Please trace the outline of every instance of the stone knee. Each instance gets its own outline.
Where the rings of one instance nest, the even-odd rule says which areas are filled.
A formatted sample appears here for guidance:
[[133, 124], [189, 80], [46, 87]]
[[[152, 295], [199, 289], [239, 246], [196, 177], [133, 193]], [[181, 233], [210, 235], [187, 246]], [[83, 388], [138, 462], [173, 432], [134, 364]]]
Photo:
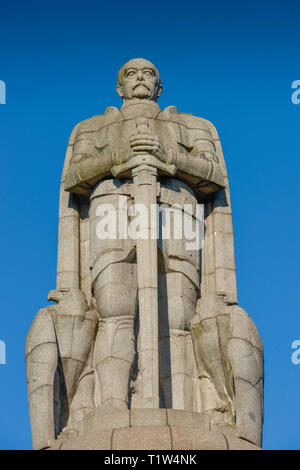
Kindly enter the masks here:
[[160, 327], [159, 332], [160, 381], [161, 391], [165, 407], [178, 409], [193, 410], [193, 384], [192, 377], [194, 373], [194, 365], [189, 356], [193, 357], [192, 341], [189, 331], [189, 322], [194, 315], [196, 310], [197, 294], [197, 288], [184, 274], [177, 272], [171, 272], [164, 274], [159, 273], [159, 313], [160, 317], [159, 322]]
[[116, 263], [108, 266], [96, 279], [93, 286], [93, 291], [100, 317], [99, 328], [95, 345], [94, 356], [94, 361], [100, 384], [100, 394], [99, 401], [104, 408], [128, 408], [128, 391], [130, 374], [135, 354], [134, 320], [136, 310], [137, 290], [136, 265], [132, 263]]
[[174, 329], [177, 330], [189, 330], [189, 323], [196, 311], [197, 297], [197, 287], [185, 275], [179, 272], [169, 272], [165, 274], [159, 273], [159, 299], [160, 321], [160, 330], [166, 330]]
[[100, 402], [103, 407], [127, 408], [128, 402], [128, 391], [130, 374], [135, 354], [135, 341], [133, 324], [134, 320], [133, 316], [123, 316], [117, 317], [113, 317], [100, 320], [99, 329], [95, 345], [94, 355], [95, 361], [94, 361], [100, 384]]
[[93, 292], [96, 302], [99, 314], [101, 318], [106, 318], [124, 316], [122, 315], [135, 317], [137, 298], [137, 281], [136, 264], [122, 262], [108, 265], [103, 272], [99, 274], [93, 285]]

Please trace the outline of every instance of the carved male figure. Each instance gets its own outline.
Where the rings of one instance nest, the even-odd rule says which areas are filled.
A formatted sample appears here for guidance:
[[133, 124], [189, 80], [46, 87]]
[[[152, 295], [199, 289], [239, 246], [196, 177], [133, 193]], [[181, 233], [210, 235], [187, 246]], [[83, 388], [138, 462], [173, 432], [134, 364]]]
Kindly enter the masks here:
[[[149, 297], [142, 297], [138, 269], [142, 264], [137, 240], [120, 237], [122, 227], [118, 227], [116, 239], [101, 239], [97, 234], [97, 227], [101, 218], [99, 207], [107, 203], [118, 215], [127, 208], [123, 218], [131, 219], [130, 208], [138, 198], [137, 186], [134, 180], [137, 169], [144, 165], [144, 173], [139, 175], [140, 186], [151, 186], [158, 204], [165, 207], [171, 219], [175, 220], [174, 205], [181, 214], [186, 203], [191, 207], [190, 220], [195, 223], [197, 203], [203, 203], [205, 208], [205, 237], [203, 250], [186, 249], [186, 238], [177, 239], [173, 233], [169, 239], [159, 240], [155, 252], [155, 266], [158, 282], [149, 287], [158, 298], [158, 353], [159, 407], [210, 412], [214, 419], [230, 424], [237, 423], [252, 442], [259, 443], [262, 417], [262, 348], [259, 337], [251, 320], [237, 305], [230, 203], [226, 170], [218, 137], [214, 127], [207, 121], [189, 114], [179, 113], [174, 105], [162, 111], [157, 102], [162, 90], [159, 72], [153, 64], [144, 59], [133, 59], [126, 63], [118, 73], [117, 92], [123, 100], [122, 108], [108, 107], [103, 115], [95, 116], [78, 124], [72, 134], [62, 180], [59, 249], [58, 288], [80, 290], [87, 299], [84, 310], [88, 312], [83, 321], [87, 322], [85, 340], [89, 346], [75, 356], [85, 365], [78, 376], [73, 372], [72, 393], [66, 380], [68, 409], [64, 423], [73, 427], [84, 413], [96, 407], [111, 409], [143, 408], [145, 404], [141, 397], [149, 385], [145, 379], [145, 363], [140, 358], [146, 356], [141, 345], [141, 299], [148, 303]], [[144, 261], [146, 272], [151, 259], [149, 255]], [[29, 341], [27, 350], [29, 359], [33, 347]], [[69, 373], [67, 369], [62, 364], [61, 375]], [[249, 407], [243, 397], [248, 396]], [[67, 341], [62, 334], [60, 341]], [[55, 351], [54, 362], [58, 359]]]
[[[95, 347], [95, 363], [100, 383], [102, 407], [128, 407], [128, 383], [135, 353], [134, 332], [134, 322], [137, 304], [137, 279], [134, 242], [130, 240], [99, 240], [96, 235], [97, 209], [99, 203], [111, 203], [118, 209], [119, 195], [132, 198], [132, 185], [129, 179], [113, 179], [110, 173], [114, 165], [121, 165], [145, 152], [153, 156], [156, 160], [175, 165], [179, 177], [159, 176], [160, 188], [159, 201], [165, 203], [191, 203], [195, 206], [197, 202], [196, 193], [207, 194], [223, 187], [223, 177], [216, 158], [213, 140], [207, 125], [198, 118], [186, 118], [173, 107], [162, 112], [156, 101], [162, 90], [158, 71], [149, 61], [135, 58], [124, 65], [119, 72], [117, 90], [123, 101], [122, 109], [108, 108], [104, 116], [92, 118], [79, 127], [69, 168], [66, 175], [65, 189], [79, 194], [90, 185], [91, 189], [90, 222], [90, 244], [92, 289], [101, 320]], [[184, 383], [180, 375], [172, 374], [164, 362], [167, 352], [163, 349], [168, 347], [168, 341], [164, 341], [164, 335], [169, 338], [169, 330], [185, 331], [195, 313], [199, 289], [199, 252], [185, 250], [184, 241], [165, 240], [160, 255], [160, 314], [159, 325], [161, 344], [161, 399], [167, 407], [192, 407], [192, 392], [184, 394]], [[141, 133], [137, 131], [137, 122], [142, 117], [147, 120]], [[191, 401], [184, 404], [183, 399]], [[169, 379], [173, 375], [173, 384]]]

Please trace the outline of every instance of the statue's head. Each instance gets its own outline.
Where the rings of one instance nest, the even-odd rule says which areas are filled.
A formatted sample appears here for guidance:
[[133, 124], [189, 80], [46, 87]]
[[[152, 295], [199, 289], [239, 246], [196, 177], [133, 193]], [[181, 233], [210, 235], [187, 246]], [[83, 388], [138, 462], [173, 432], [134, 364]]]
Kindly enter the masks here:
[[125, 103], [126, 101], [144, 99], [154, 101], [160, 96], [162, 89], [159, 72], [152, 63], [145, 59], [137, 58], [129, 61], [124, 65], [121, 68], [118, 73], [117, 92]]

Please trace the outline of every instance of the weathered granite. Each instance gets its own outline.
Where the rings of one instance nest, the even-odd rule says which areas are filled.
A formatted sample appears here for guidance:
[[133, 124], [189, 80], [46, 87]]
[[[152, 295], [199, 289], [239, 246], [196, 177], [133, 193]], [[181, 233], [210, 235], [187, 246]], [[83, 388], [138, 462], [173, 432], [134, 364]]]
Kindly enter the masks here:
[[[263, 417], [263, 349], [259, 335], [251, 319], [237, 304], [232, 218], [228, 179], [220, 141], [215, 127], [205, 119], [179, 112], [174, 105], [162, 111], [156, 102], [162, 90], [159, 71], [145, 59], [134, 59], [123, 65], [118, 74], [117, 92], [123, 100], [122, 108], [108, 107], [103, 115], [95, 116], [78, 124], [70, 136], [61, 180], [58, 247], [57, 288], [49, 293], [49, 299], [57, 302], [39, 311], [29, 332], [26, 343], [26, 362], [30, 416], [34, 449], [254, 449], [261, 445], [261, 432]], [[197, 249], [187, 248], [189, 240], [186, 232], [177, 237], [178, 215], [194, 226], [199, 222], [198, 203], [204, 205], [204, 244]], [[141, 233], [149, 238], [124, 237], [125, 226], [135, 221], [134, 204], [141, 204], [148, 210]], [[155, 224], [148, 214], [155, 203], [163, 217], [175, 223], [168, 239], [162, 237], [163, 224], [158, 225], [160, 235], [157, 241]], [[104, 203], [115, 225], [113, 237], [100, 237]]]
[[76, 449], [103, 450], [257, 450], [260, 448], [242, 438], [236, 428], [220, 426], [210, 424], [209, 414], [169, 409], [141, 409], [106, 411], [99, 407], [84, 417], [77, 433], [64, 430], [47, 450], [72, 450]]

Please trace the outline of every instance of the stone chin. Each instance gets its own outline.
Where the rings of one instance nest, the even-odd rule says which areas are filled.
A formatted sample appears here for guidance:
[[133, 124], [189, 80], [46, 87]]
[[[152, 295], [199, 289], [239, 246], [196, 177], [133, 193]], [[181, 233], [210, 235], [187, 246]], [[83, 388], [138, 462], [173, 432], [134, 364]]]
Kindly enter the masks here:
[[152, 95], [147, 88], [141, 85], [142, 86], [139, 86], [133, 91], [132, 96], [133, 98], [148, 99], [152, 99], [153, 97]]

